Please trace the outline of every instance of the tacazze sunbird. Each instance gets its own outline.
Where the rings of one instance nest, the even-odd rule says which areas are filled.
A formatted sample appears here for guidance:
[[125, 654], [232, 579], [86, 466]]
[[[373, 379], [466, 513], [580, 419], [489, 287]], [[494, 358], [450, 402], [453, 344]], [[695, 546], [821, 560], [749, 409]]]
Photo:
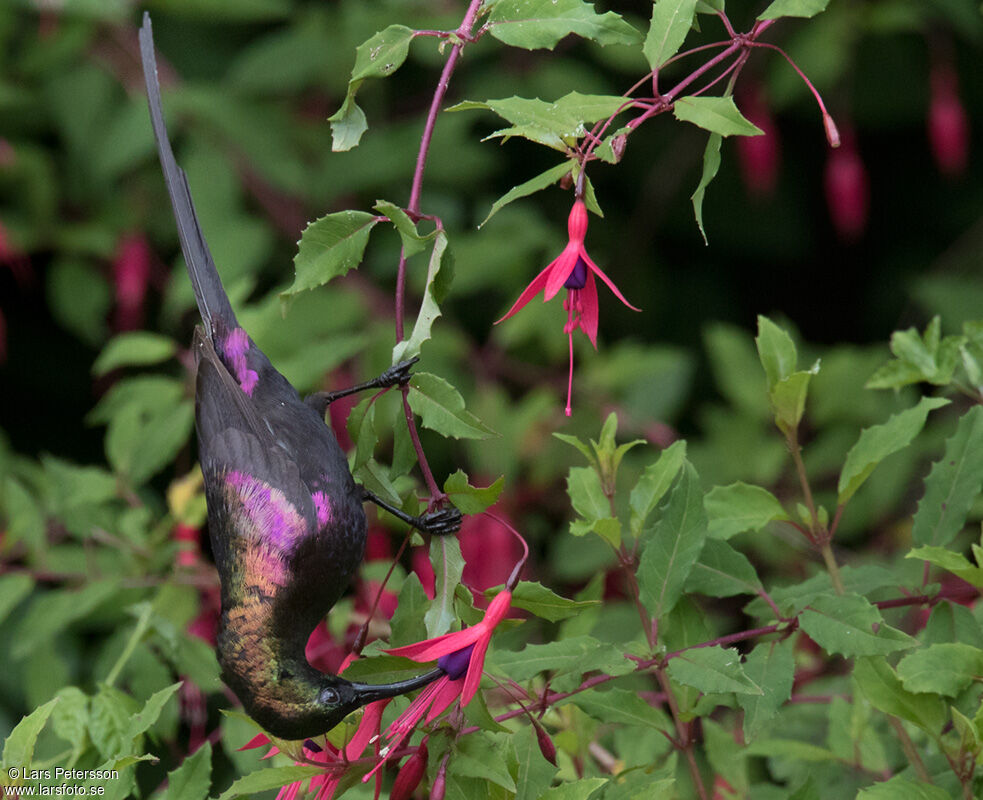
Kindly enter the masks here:
[[366, 536], [365, 499], [373, 500], [409, 523], [430, 533], [450, 533], [460, 525], [460, 514], [453, 509], [413, 518], [383, 503], [354, 483], [346, 458], [324, 418], [327, 405], [337, 397], [365, 388], [391, 386], [407, 381], [412, 361], [397, 365], [372, 382], [340, 392], [315, 394], [303, 400], [238, 324], [197, 218], [186, 176], [175, 161], [164, 123], [150, 18], [145, 13], [140, 35], [140, 47], [153, 129], [183, 253], [203, 323], [195, 332], [193, 350], [196, 363], [196, 429], [207, 503], [209, 536], [221, 583], [221, 623], [216, 646], [225, 681], [256, 721], [277, 738], [300, 739], [323, 734], [363, 704], [416, 689], [443, 675], [440, 669], [403, 682], [380, 685], [361, 684], [315, 670], [305, 658], [305, 646], [312, 631], [337, 601], [363, 557]]

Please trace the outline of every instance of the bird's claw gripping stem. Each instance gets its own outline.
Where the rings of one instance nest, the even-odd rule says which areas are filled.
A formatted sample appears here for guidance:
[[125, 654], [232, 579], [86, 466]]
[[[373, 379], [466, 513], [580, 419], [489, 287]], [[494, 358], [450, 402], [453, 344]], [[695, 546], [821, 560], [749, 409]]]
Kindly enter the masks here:
[[374, 379], [348, 388], [329, 392], [318, 392], [305, 397], [305, 403], [315, 409], [322, 417], [329, 404], [341, 398], [365, 390], [387, 388], [407, 383], [410, 379], [411, 368], [419, 359], [419, 355], [390, 367]]
[[372, 502], [413, 527], [423, 532], [439, 536], [455, 534], [460, 528], [462, 520], [461, 512], [454, 507], [442, 509], [417, 516], [410, 515], [383, 500], [368, 490], [363, 488], [363, 495], [364, 499]]

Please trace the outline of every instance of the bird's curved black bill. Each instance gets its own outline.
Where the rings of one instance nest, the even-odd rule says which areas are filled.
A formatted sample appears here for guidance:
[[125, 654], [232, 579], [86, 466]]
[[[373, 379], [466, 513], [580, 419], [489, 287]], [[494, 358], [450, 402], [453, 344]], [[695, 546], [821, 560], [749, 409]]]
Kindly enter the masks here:
[[364, 704], [378, 700], [398, 696], [422, 687], [436, 680], [446, 673], [438, 668], [422, 675], [400, 682], [376, 685], [370, 684], [352, 683], [352, 687], [358, 695], [360, 701]]

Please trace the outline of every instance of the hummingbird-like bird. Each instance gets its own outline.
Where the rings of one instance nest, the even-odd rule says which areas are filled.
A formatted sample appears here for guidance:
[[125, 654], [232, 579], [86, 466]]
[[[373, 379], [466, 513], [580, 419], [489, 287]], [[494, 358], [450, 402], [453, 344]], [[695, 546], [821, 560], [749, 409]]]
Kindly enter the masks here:
[[186, 175], [176, 163], [165, 129], [150, 18], [145, 14], [139, 38], [152, 126], [184, 256], [203, 323], [195, 332], [193, 348], [196, 365], [196, 428], [207, 503], [209, 535], [221, 583], [221, 624], [216, 645], [224, 679], [253, 719], [279, 739], [304, 739], [325, 733], [359, 706], [419, 688], [444, 674], [440, 669], [403, 682], [380, 685], [361, 684], [315, 670], [304, 657], [309, 635], [342, 594], [363, 556], [367, 528], [363, 502], [369, 498], [422, 530], [435, 534], [454, 532], [461, 522], [456, 510], [439, 511], [421, 518], [410, 517], [380, 501], [355, 484], [343, 452], [323, 417], [331, 400], [360, 389], [395, 385], [407, 381], [411, 361], [393, 367], [377, 379], [349, 390], [313, 395], [304, 401], [239, 325], [214, 264], [196, 214]]

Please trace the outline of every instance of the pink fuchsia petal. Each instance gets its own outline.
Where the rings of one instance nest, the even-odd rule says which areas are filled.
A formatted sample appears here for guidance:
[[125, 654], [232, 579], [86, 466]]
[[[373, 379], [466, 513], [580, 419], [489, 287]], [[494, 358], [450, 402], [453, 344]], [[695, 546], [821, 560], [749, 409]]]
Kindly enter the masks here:
[[366, 707], [361, 721], [354, 735], [345, 747], [345, 755], [350, 761], [359, 758], [369, 743], [379, 732], [383, 711], [390, 701], [389, 697], [372, 703]]
[[440, 656], [455, 652], [475, 643], [481, 636], [484, 630], [484, 620], [477, 625], [413, 644], [391, 649], [384, 650], [387, 654], [405, 657], [418, 662], [424, 662], [436, 660]]
[[545, 286], [544, 297], [545, 303], [554, 297], [563, 286], [576, 266], [577, 260], [583, 251], [582, 242], [569, 241], [560, 256], [551, 264], [552, 268]]
[[236, 751], [241, 751], [258, 748], [271, 743], [267, 735], [263, 733], [259, 733]]
[[482, 677], [484, 661], [490, 642], [490, 637], [485, 637], [478, 641], [475, 645], [461, 691], [461, 701], [462, 707], [468, 704], [477, 692]]
[[593, 261], [584, 251], [582, 256], [590, 268], [597, 276], [601, 278], [608, 287], [623, 304], [635, 311], [639, 312], [642, 310], [630, 304], [613, 282]]
[[461, 694], [462, 688], [464, 681], [459, 679], [454, 681], [449, 680], [441, 686], [440, 686], [435, 694], [429, 710], [426, 716], [426, 722], [430, 723], [448, 708]]
[[282, 788], [281, 788], [277, 796], [277, 800], [294, 800], [297, 796], [302, 788], [302, 781], [297, 781]]
[[588, 213], [584, 202], [580, 200], [576, 200], [568, 217], [568, 234], [570, 242], [576, 242], [583, 243], [585, 239], [589, 220]]
[[548, 276], [557, 261], [554, 261], [541, 271], [526, 288], [515, 302], [508, 312], [493, 324], [498, 324], [514, 315], [526, 305], [537, 294], [545, 287]]
[[588, 337], [595, 349], [597, 348], [597, 338], [599, 311], [598, 306], [598, 296], [594, 273], [589, 271], [584, 288], [578, 291], [579, 319], [579, 327]]

